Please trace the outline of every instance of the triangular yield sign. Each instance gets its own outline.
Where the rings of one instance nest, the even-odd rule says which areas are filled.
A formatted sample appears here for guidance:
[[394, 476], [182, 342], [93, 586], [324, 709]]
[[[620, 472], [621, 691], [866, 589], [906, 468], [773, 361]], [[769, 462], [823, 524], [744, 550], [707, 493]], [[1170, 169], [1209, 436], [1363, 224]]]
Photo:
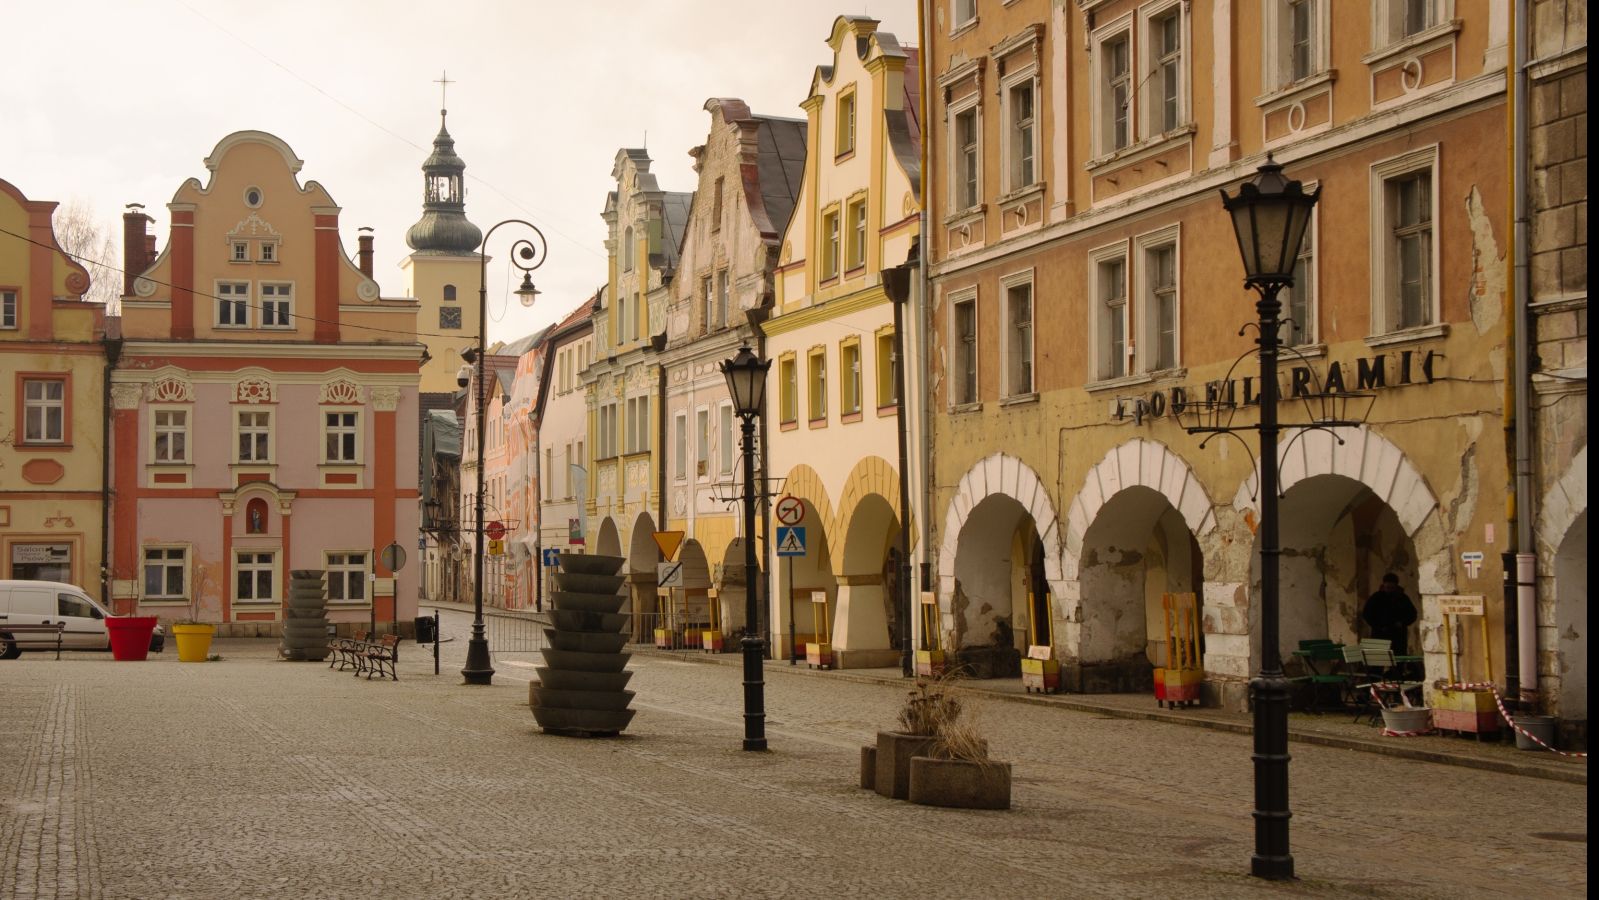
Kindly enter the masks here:
[[668, 561], [673, 561], [685, 535], [685, 531], [659, 531], [653, 532], [653, 538], [664, 559]]

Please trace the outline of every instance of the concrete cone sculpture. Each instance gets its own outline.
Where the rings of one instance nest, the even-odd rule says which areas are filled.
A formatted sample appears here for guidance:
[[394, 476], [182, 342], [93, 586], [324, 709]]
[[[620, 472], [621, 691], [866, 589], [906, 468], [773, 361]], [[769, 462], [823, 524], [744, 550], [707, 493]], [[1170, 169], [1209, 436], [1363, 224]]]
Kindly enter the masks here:
[[617, 573], [625, 561], [620, 557], [562, 553], [552, 599], [552, 628], [544, 630], [550, 645], [541, 651], [547, 664], [536, 669], [540, 682], [530, 685], [530, 699], [533, 715], [544, 732], [577, 736], [615, 736], [627, 727], [635, 712], [627, 707], [635, 693], [624, 689], [633, 672], [623, 670], [631, 654], [622, 651], [629, 637], [624, 631], [629, 616], [619, 611], [627, 599], [620, 591], [625, 578]]

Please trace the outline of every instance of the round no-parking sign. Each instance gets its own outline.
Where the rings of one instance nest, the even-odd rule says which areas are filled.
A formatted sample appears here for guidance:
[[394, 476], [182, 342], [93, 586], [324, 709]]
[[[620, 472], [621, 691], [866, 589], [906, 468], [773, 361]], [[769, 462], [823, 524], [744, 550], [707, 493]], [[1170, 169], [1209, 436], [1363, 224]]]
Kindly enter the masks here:
[[776, 503], [775, 514], [779, 522], [784, 525], [791, 526], [799, 524], [804, 518], [804, 508], [803, 503], [800, 499], [790, 495], [785, 495]]

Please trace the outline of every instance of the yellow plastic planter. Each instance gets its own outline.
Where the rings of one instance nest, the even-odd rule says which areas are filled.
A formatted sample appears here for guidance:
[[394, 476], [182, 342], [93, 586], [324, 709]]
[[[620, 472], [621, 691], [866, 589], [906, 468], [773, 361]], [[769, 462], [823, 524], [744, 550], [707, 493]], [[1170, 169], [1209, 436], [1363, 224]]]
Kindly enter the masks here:
[[203, 662], [208, 659], [210, 646], [215, 633], [215, 626], [211, 624], [179, 624], [171, 627], [177, 643], [179, 662]]

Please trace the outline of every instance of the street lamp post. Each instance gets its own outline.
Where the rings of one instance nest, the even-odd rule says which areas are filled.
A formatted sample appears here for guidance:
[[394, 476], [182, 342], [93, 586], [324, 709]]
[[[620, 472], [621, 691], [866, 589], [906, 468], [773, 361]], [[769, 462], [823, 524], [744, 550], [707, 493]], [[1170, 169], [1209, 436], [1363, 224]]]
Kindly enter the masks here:
[[542, 265], [547, 255], [547, 245], [541, 231], [531, 223], [516, 218], [499, 222], [490, 228], [479, 247], [480, 269], [478, 330], [476, 353], [476, 385], [473, 393], [476, 406], [476, 459], [477, 487], [475, 501], [475, 546], [474, 619], [462, 673], [465, 683], [475, 685], [490, 685], [494, 674], [484, 629], [483, 608], [485, 505], [484, 477], [487, 382], [486, 335], [486, 277], [488, 257], [486, 251], [490, 237], [503, 225], [520, 225], [530, 230], [534, 238], [519, 238], [511, 247], [511, 263], [523, 272], [522, 282], [515, 292], [524, 306], [532, 306], [539, 292], [532, 282], [530, 273]]
[[746, 621], [745, 632], [742, 642], [744, 671], [745, 731], [743, 750], [766, 751], [763, 669], [764, 643], [757, 630], [758, 611], [756, 586], [757, 568], [755, 545], [755, 421], [762, 413], [765, 397], [765, 383], [771, 360], [759, 359], [748, 346], [743, 346], [735, 357], [720, 364], [734, 403], [734, 410], [741, 420], [744, 490], [742, 499], [744, 508]]
[[911, 280], [919, 265], [919, 242], [913, 241], [907, 260], [899, 266], [883, 270], [884, 290], [893, 304], [894, 336], [895, 345], [893, 374], [895, 395], [898, 408], [896, 423], [898, 450], [899, 527], [901, 548], [896, 583], [895, 609], [896, 633], [899, 639], [902, 677], [914, 676], [913, 645], [911, 637], [911, 575], [909, 522], [911, 511], [908, 469], [908, 430], [909, 406], [906, 400], [906, 349], [908, 345], [904, 321], [904, 309], [910, 297]]
[[1270, 155], [1252, 180], [1241, 185], [1234, 196], [1222, 191], [1223, 204], [1232, 221], [1246, 272], [1245, 286], [1257, 292], [1258, 337], [1260, 370], [1259, 420], [1261, 520], [1259, 530], [1261, 562], [1261, 669], [1250, 685], [1253, 710], [1253, 755], [1255, 782], [1255, 849], [1252, 859], [1253, 876], [1284, 881], [1295, 877], [1289, 839], [1288, 719], [1289, 684], [1283, 672], [1280, 647], [1278, 399], [1277, 368], [1282, 288], [1293, 286], [1293, 271], [1303, 237], [1321, 188], [1306, 194], [1299, 182], [1286, 179]]

